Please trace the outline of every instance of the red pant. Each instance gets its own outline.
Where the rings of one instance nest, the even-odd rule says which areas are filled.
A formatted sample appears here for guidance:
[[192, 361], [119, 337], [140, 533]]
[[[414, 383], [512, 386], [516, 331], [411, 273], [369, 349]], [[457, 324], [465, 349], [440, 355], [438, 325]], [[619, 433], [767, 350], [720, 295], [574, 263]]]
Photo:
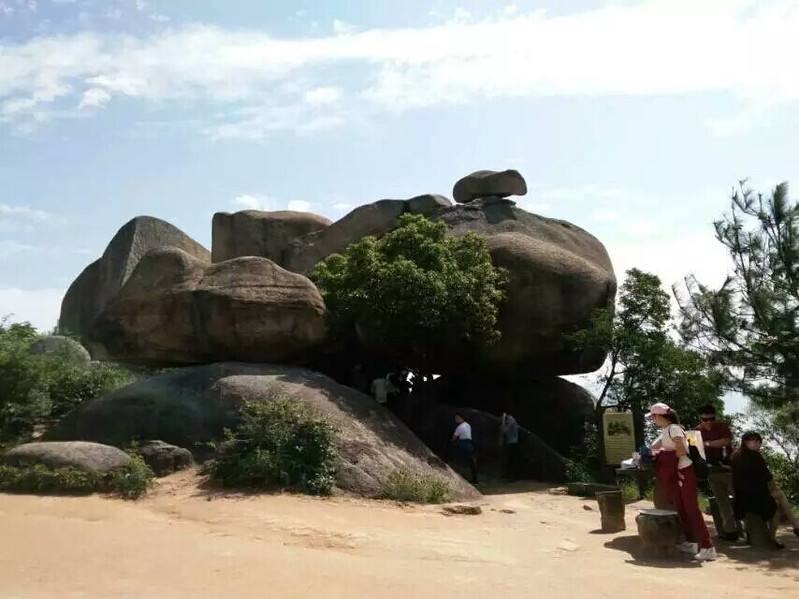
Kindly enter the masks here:
[[669, 499], [673, 502], [678, 512], [685, 536], [688, 541], [698, 543], [700, 548], [709, 548], [713, 546], [704, 518], [698, 506], [698, 493], [696, 476], [692, 466], [678, 470], [678, 460], [676, 452], [663, 450], [657, 456], [657, 475], [661, 482], [665, 493], [669, 495]]

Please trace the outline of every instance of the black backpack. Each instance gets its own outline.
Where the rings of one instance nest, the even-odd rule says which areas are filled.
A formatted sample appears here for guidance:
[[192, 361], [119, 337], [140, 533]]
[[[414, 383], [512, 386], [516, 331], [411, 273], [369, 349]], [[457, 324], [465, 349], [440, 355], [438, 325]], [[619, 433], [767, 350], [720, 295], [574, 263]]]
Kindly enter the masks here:
[[[684, 438], [686, 443], [688, 446], [688, 454], [693, 463], [694, 471], [698, 479], [707, 479], [709, 472], [709, 467], [707, 461], [704, 459], [696, 446], [689, 443], [686, 434]], [[669, 437], [671, 438], [670, 430], [667, 428], [669, 432]], [[685, 429], [681, 427], [684, 433], [685, 433]]]

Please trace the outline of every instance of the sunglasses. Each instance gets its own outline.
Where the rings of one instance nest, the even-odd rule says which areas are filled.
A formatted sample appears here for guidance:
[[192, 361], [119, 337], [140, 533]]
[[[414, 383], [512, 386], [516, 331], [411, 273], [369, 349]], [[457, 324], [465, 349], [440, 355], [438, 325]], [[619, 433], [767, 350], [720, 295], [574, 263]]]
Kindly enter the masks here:
[[715, 416], [710, 416], [712, 417], [701, 417], [701, 421], [706, 422], [715, 421]]

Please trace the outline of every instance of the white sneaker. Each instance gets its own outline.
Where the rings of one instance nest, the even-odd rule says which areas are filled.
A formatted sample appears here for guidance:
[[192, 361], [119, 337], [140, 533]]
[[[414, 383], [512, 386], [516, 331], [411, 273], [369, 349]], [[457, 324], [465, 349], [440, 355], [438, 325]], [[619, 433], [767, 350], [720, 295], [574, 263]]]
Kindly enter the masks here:
[[680, 552], [686, 553], [692, 555], [696, 555], [699, 551], [699, 547], [697, 543], [691, 542], [683, 542], [676, 546]]
[[696, 560], [701, 562], [706, 561], [713, 561], [718, 557], [716, 552], [715, 547], [701, 549], [695, 556]]

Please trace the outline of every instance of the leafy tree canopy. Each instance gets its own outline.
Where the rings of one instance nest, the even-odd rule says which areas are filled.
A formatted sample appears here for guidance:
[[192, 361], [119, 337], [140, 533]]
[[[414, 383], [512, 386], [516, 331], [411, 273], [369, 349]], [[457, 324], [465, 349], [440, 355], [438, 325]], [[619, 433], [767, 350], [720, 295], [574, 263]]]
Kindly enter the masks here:
[[496, 327], [500, 303], [504, 300], [507, 277], [505, 271], [494, 266], [485, 240], [478, 235], [450, 236], [445, 224], [428, 220], [422, 216], [406, 214], [400, 217], [399, 227], [380, 238], [366, 237], [349, 246], [343, 254], [333, 254], [317, 266], [311, 276], [323, 294], [329, 313], [332, 333], [343, 341], [357, 335], [366, 345], [397, 357], [407, 366], [431, 373], [445, 354], [467, 348], [473, 350], [496, 342], [501, 335]]

